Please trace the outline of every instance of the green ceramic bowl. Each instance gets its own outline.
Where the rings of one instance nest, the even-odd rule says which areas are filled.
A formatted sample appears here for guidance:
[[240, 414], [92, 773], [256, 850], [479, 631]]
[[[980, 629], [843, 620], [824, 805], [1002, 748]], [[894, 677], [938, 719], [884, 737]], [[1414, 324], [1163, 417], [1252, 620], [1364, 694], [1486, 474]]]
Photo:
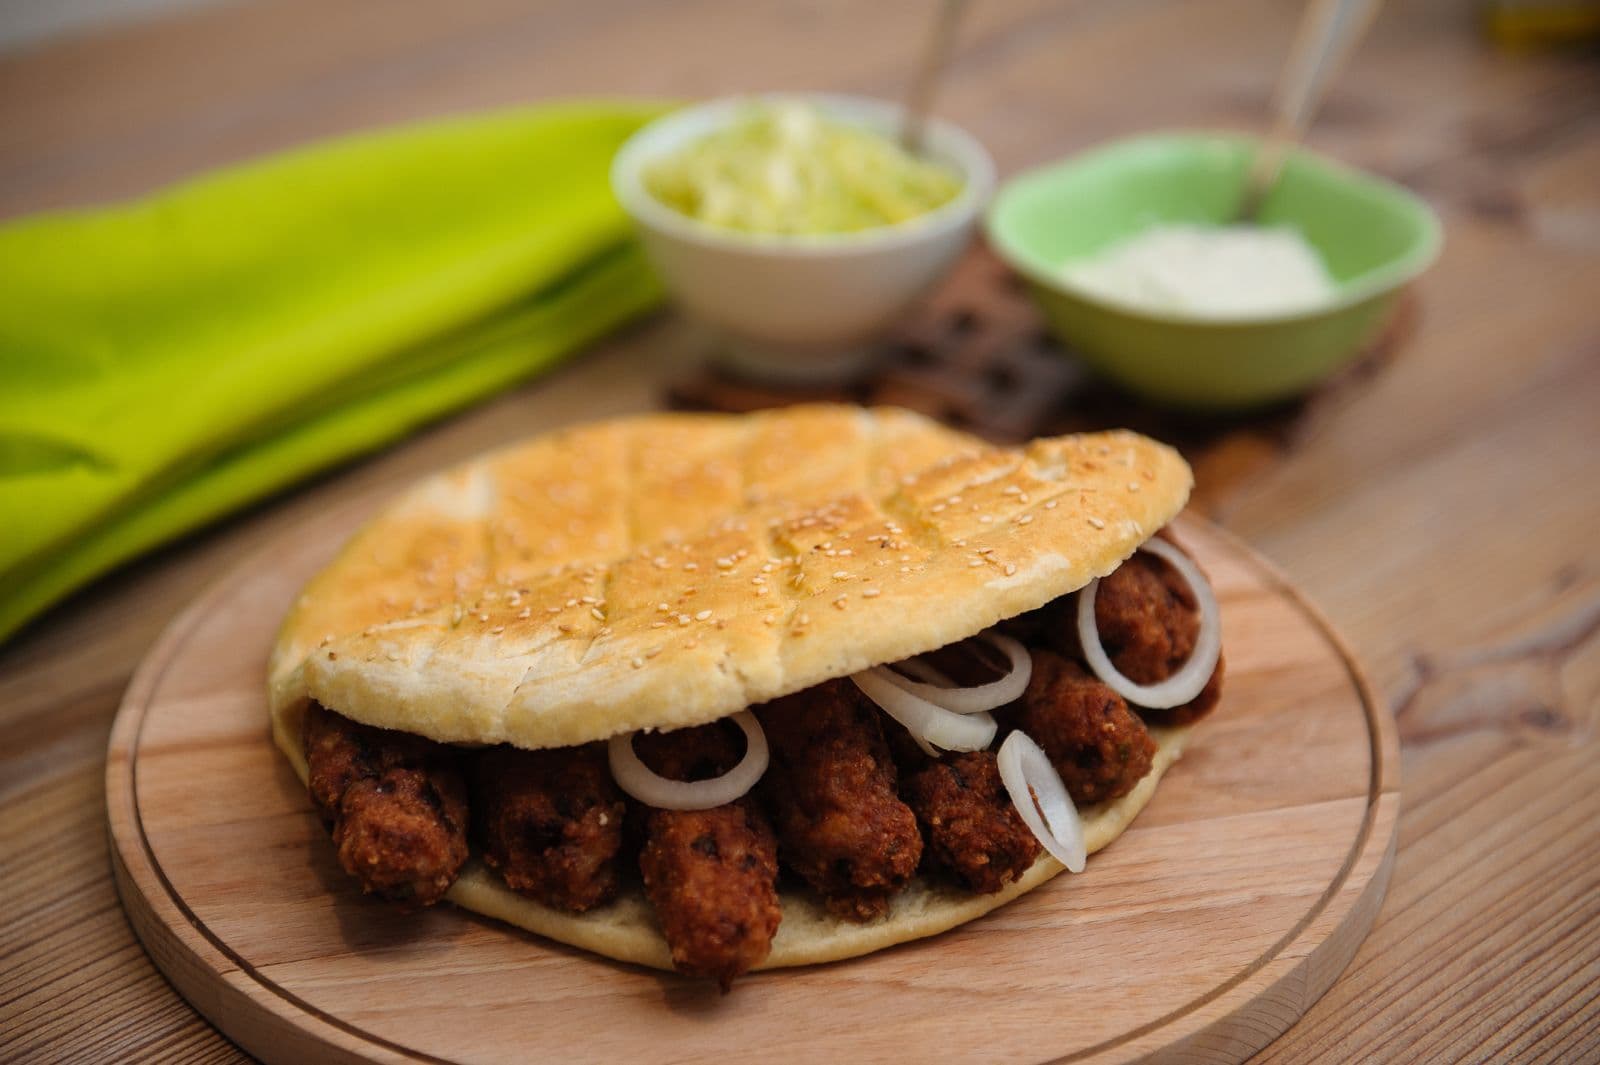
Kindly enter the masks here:
[[1301, 393], [1356, 356], [1387, 322], [1402, 286], [1431, 265], [1442, 244], [1439, 221], [1427, 204], [1392, 182], [1354, 171], [1303, 150], [1291, 158], [1260, 214], [1261, 223], [1294, 226], [1317, 249], [1339, 288], [1332, 302], [1313, 310], [1291, 314], [1220, 318], [1135, 309], [1090, 293], [1062, 277], [1064, 264], [1087, 257], [1158, 222], [1221, 223], [1229, 220], [1258, 140], [1228, 133], [1171, 133], [1128, 139], [1019, 176], [1004, 185], [987, 215], [988, 236], [996, 251], [1024, 277], [1058, 336], [1097, 370], [1131, 390], [1164, 404], [1210, 410], [1241, 409]]

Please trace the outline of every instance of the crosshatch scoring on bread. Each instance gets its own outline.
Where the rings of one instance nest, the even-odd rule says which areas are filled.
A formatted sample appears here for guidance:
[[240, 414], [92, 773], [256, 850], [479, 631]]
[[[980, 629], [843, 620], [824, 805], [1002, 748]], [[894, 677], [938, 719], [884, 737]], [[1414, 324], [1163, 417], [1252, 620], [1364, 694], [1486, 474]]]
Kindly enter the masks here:
[[807, 406], [753, 416], [657, 415], [587, 426], [534, 439], [425, 481], [368, 525], [308, 587], [284, 625], [271, 665], [273, 712], [288, 713], [313, 698], [356, 720], [446, 741], [564, 747], [641, 728], [678, 728], [714, 720], [751, 704], [948, 644], [1056, 598], [1111, 570], [1181, 510], [1191, 485], [1188, 468], [1171, 449], [1133, 433], [1113, 432], [1039, 440], [1021, 448], [995, 448], [903, 411]]

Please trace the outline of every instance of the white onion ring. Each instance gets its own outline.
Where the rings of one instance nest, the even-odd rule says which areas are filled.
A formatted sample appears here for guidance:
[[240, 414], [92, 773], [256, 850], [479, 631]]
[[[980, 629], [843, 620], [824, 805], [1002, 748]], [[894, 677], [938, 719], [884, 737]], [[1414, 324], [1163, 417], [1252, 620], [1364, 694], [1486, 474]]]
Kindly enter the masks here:
[[639, 759], [633, 746], [634, 732], [612, 737], [608, 744], [608, 758], [612, 775], [618, 786], [630, 796], [651, 807], [668, 810], [703, 810], [725, 805], [745, 795], [763, 775], [769, 763], [768, 743], [760, 724], [749, 711], [742, 711], [730, 717], [744, 732], [748, 748], [739, 763], [726, 773], [712, 779], [690, 782], [671, 780], [655, 773]]
[[1081, 819], [1059, 775], [1043, 751], [1033, 739], [1020, 731], [1013, 731], [1001, 745], [997, 755], [997, 767], [1003, 783], [1020, 816], [1045, 849], [1072, 873], [1082, 872], [1086, 865], [1086, 845]]
[[1220, 656], [1221, 642], [1220, 610], [1214, 592], [1205, 576], [1190, 558], [1167, 541], [1152, 538], [1139, 548], [1158, 556], [1172, 565], [1187, 582], [1197, 601], [1200, 614], [1199, 631], [1193, 651], [1182, 667], [1166, 679], [1151, 685], [1139, 685], [1117, 670], [1102, 646], [1095, 616], [1095, 602], [1099, 579], [1093, 580], [1080, 591], [1077, 607], [1077, 631], [1087, 664], [1099, 679], [1133, 705], [1150, 709], [1163, 709], [1182, 706], [1198, 696], [1212, 676]]
[[[953, 686], [953, 681], [935, 668], [917, 659], [909, 659], [895, 664], [893, 672], [897, 671], [909, 674], [915, 679], [931, 684], [947, 687]], [[941, 757], [942, 752], [919, 736], [908, 733], [920, 749], [928, 756], [936, 759]]]
[[870, 699], [909, 731], [927, 749], [929, 744], [946, 750], [961, 751], [981, 750], [987, 747], [997, 733], [997, 722], [987, 713], [957, 714], [902, 688], [901, 683], [914, 683], [895, 677], [886, 667], [878, 666], [852, 675], [851, 680]]
[[[1031, 677], [1032, 663], [1030, 654], [1021, 643], [1002, 633], [987, 631], [977, 636], [1006, 655], [1012, 667], [1008, 673], [995, 681], [973, 686], [949, 686], [910, 680], [891, 671], [887, 675], [901, 689], [949, 711], [960, 714], [972, 714], [989, 711], [1014, 701], [1023, 694]], [[914, 659], [900, 665], [908, 672], [927, 670], [934, 676], [940, 675]]]

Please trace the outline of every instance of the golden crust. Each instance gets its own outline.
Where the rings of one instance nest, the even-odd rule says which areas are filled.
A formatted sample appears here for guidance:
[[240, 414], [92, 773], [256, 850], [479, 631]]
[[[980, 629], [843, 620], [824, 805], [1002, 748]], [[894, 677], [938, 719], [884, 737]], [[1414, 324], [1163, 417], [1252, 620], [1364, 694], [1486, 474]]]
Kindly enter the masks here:
[[285, 622], [272, 656], [270, 697], [280, 733], [310, 698], [357, 720], [449, 742], [568, 746], [637, 729], [687, 727], [826, 680], [947, 645], [1074, 590], [1111, 570], [1182, 509], [1192, 482], [1187, 465], [1171, 449], [1131, 432], [1112, 432], [1038, 440], [1022, 448], [994, 448], [908, 412], [814, 405], [755, 415], [656, 415], [605, 422], [539, 437], [423, 481], [375, 519], [309, 584]]

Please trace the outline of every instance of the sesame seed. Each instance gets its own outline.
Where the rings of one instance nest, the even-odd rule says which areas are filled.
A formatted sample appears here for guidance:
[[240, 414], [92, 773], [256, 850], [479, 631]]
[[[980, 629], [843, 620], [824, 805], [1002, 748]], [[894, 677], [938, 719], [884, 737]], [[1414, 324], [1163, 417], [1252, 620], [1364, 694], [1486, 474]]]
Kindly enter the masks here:
[[489, 635], [499, 635], [505, 631], [505, 626], [501, 625], [502, 626], [496, 626], [488, 630]]
[[634, 656], [630, 661], [631, 666], [636, 669], [642, 668], [644, 665], [644, 660], [642, 657]]
[[1019, 486], [1013, 485], [1008, 485], [1003, 490], [1003, 494], [1015, 496], [1022, 494], [1022, 490]]
[[657, 611], [662, 612], [670, 612], [671, 608], [669, 604], [665, 602], [659, 602], [656, 607]]
[[687, 626], [692, 620], [688, 614], [681, 614], [676, 615], [676, 620], [680, 626]]
[[756, 595], [759, 597], [768, 595], [771, 589], [765, 586], [761, 586], [756, 589]]
[[563, 633], [568, 634], [573, 633], [573, 626], [563, 623], [558, 626], [558, 630]]
[[698, 646], [698, 641], [695, 639], [690, 639], [684, 642], [683, 647], [686, 649], [692, 649]]
[[578, 599], [568, 599], [565, 604], [566, 608], [571, 608], [578, 605]]
[[580, 602], [586, 605], [594, 605], [600, 601], [591, 596], [585, 596], [580, 599]]
[[832, 577], [836, 580], [848, 580], [850, 576], [849, 571], [839, 570], [833, 572]]
[[930, 508], [930, 512], [935, 514], [940, 513], [946, 509], [946, 505], [942, 503], [939, 503]]
[[796, 619], [797, 624], [802, 625], [809, 624], [810, 620], [808, 613], [801, 612]]
[[1016, 565], [1012, 563], [1007, 563], [1004, 568], [1004, 571], [1007, 576], [1015, 575], [1017, 569]]
[[691, 561], [692, 562], [686, 562], [683, 567], [685, 571], [697, 571], [699, 568], [697, 564]]
[[994, 519], [989, 515], [985, 514], [979, 516], [978, 520], [980, 524], [990, 524]]
[[981, 566], [985, 563], [982, 558], [976, 558], [969, 561], [969, 568], [973, 568]]
[[546, 612], [551, 615], [558, 614], [562, 608], [558, 606], [551, 606], [546, 608]]
[[695, 614], [695, 619], [698, 620], [703, 621], [711, 617], [712, 611], [708, 609], [704, 609]]
[[661, 646], [646, 652], [645, 657], [648, 659], [653, 658], [660, 654], [662, 650]]
[[525, 607], [516, 615], [518, 619], [528, 619], [531, 614], [531, 608]]
[[1141, 486], [1138, 482], [1134, 481], [1127, 482], [1127, 490], [1131, 493], [1140, 491]]
[[1090, 525], [1097, 529], [1105, 529], [1105, 522], [1097, 517], [1091, 516], [1086, 519]]
[[841, 610], [845, 609], [848, 596], [841, 595], [832, 601], [834, 607]]
[[651, 623], [649, 627], [653, 629], [665, 627], [667, 623], [663, 621], [658, 620]]
[[597, 607], [591, 607], [590, 614], [597, 620], [603, 621], [605, 617], [604, 613]]
[[1045, 509], [1055, 509], [1058, 504], [1058, 500], [1054, 499], [1050, 499], [1044, 505]]
[[1024, 526], [1031, 523], [1034, 519], [1032, 515], [1024, 514], [1015, 519], [1015, 523], [1020, 526]]
[[476, 615], [478, 622], [488, 622], [488, 617], [487, 613], [480, 613]]
[[881, 593], [879, 589], [875, 588], [868, 588], [863, 590], [861, 594], [866, 598], [873, 598], [878, 597]]
[[902, 565], [899, 570], [899, 572], [904, 573], [908, 573], [912, 571], [912, 567], [908, 565]]
[[724, 557], [716, 559], [716, 566], [720, 569], [731, 569], [734, 564], [732, 559]]

